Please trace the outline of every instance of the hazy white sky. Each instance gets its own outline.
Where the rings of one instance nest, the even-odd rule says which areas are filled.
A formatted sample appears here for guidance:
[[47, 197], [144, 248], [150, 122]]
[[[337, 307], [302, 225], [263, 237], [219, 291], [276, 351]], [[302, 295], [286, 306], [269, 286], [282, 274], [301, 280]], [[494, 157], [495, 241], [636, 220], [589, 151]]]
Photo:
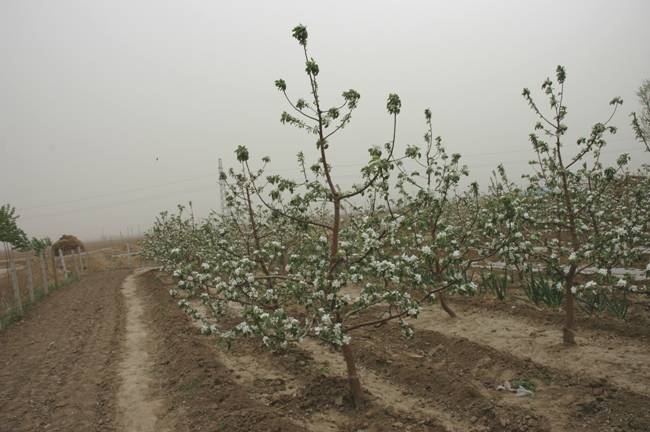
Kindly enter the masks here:
[[622, 96], [625, 102], [614, 122], [621, 130], [610, 143], [608, 158], [630, 151], [637, 165], [650, 159], [633, 140], [628, 114], [639, 108], [634, 93], [644, 79], [650, 79], [650, 1], [458, 1], [266, 1], [0, 0], [0, 203], [15, 204], [28, 235], [57, 237], [64, 232], [89, 238], [147, 228], [159, 211], [192, 200], [199, 216], [218, 206], [217, 159], [222, 157], [226, 168], [234, 163], [233, 150], [238, 145], [248, 145], [253, 157], [272, 156], [271, 169], [287, 175], [295, 171], [295, 154], [301, 149], [311, 156], [315, 151], [312, 138], [278, 122], [285, 103], [272, 84], [277, 77], [286, 79], [291, 96], [308, 96], [302, 54], [289, 32], [298, 22], [308, 26], [311, 52], [320, 65], [321, 89], [327, 107], [336, 103], [342, 90], [353, 88], [361, 93], [360, 105], [351, 125], [332, 144], [339, 183], [349, 183], [367, 155], [366, 148], [389, 140], [391, 124], [384, 108], [387, 93], [398, 92], [404, 107], [399, 119], [398, 144], [420, 143], [424, 130], [423, 109], [432, 108], [435, 129], [451, 151], [463, 154], [474, 178], [485, 184], [492, 168], [501, 161], [514, 179], [526, 171], [531, 152], [527, 137], [535, 120], [520, 94], [523, 87], [534, 89], [562, 63], [567, 69], [566, 96], [570, 137], [587, 134], [592, 123], [606, 119], [611, 97]]

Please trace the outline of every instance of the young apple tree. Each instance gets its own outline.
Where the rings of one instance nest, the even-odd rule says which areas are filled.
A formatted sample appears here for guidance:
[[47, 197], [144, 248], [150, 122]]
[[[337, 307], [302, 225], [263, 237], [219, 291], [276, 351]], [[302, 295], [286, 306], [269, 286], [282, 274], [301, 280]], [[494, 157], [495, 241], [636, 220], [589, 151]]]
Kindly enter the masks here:
[[615, 133], [617, 129], [609, 124], [622, 100], [618, 97], [611, 100], [612, 112], [606, 121], [594, 124], [588, 137], [578, 138], [573, 149], [567, 149], [565, 136], [568, 128], [565, 123], [567, 111], [564, 101], [565, 68], [558, 66], [556, 70], [556, 81], [547, 78], [541, 88], [549, 98], [550, 114], [545, 114], [534, 101], [529, 89], [524, 89], [522, 94], [538, 118], [534, 132], [529, 135], [537, 158], [531, 162], [535, 172], [527, 176], [528, 182], [525, 199], [526, 215], [524, 222], [527, 237], [531, 243], [529, 254], [531, 267], [536, 267], [564, 291], [565, 317], [563, 340], [565, 344], [575, 344], [575, 302], [591, 290], [602, 288], [602, 284], [585, 277], [595, 270], [602, 275], [610, 274], [612, 267], [630, 262], [638, 253], [638, 246], [648, 243], [644, 230], [647, 223], [647, 195], [622, 193], [620, 188], [626, 188], [626, 171], [630, 158], [627, 154], [620, 155], [613, 166], [605, 166], [601, 160], [606, 135]]
[[650, 152], [650, 80], [645, 80], [640, 87], [637, 94], [641, 107], [641, 111], [638, 115], [635, 111], [631, 113], [633, 130], [637, 139], [643, 143], [647, 151]]
[[[319, 66], [309, 54], [307, 29], [300, 25], [293, 29], [293, 36], [302, 48], [310, 96], [307, 100], [289, 98], [286, 81], [279, 79], [274, 83], [295, 113], [282, 112], [281, 122], [303, 129], [313, 138], [317, 160], [309, 165], [303, 152], [297, 156], [302, 175], [299, 180], [264, 174], [264, 170], [252, 169], [248, 150], [240, 145], [235, 153], [241, 168], [227, 175], [229, 210], [227, 214], [204, 221], [198, 227], [182, 216], [162, 216], [144, 243], [147, 254], [165, 265], [179, 280], [179, 288], [172, 293], [181, 297], [181, 306], [195, 317], [198, 313], [190, 297], [199, 297], [217, 317], [228, 304], [237, 303], [241, 308], [242, 321], [231, 329], [221, 329], [212, 323], [205, 322], [206, 331], [218, 333], [229, 340], [237, 336], [257, 336], [270, 348], [280, 348], [308, 337], [316, 338], [340, 350], [346, 365], [352, 401], [356, 406], [362, 404], [363, 394], [358, 376], [351, 335], [353, 331], [391, 320], [418, 315], [420, 303], [411, 296], [411, 283], [421, 278], [411, 270], [411, 261], [400, 259], [374, 260], [373, 252], [397, 244], [402, 221], [390, 216], [381, 205], [365, 208], [359, 204], [364, 198], [377, 203], [376, 195], [385, 193], [392, 168], [398, 117], [402, 105], [397, 94], [389, 94], [386, 108], [392, 120], [392, 137], [384, 146], [369, 148], [369, 161], [361, 170], [361, 180], [347, 189], [341, 188], [329, 156], [336, 148], [335, 135], [348, 125], [359, 101], [360, 94], [353, 89], [342, 92], [342, 102], [327, 108], [318, 85]], [[372, 269], [387, 268], [380, 276], [364, 278]], [[380, 307], [389, 312], [378, 318], [368, 317]], [[397, 278], [396, 274], [410, 274], [410, 279]], [[402, 321], [404, 331], [410, 333], [410, 328]]]
[[[397, 198], [392, 200], [386, 194], [387, 206], [393, 214], [403, 217], [401, 240], [399, 246], [403, 257], [412, 257], [412, 271], [422, 278], [418, 282], [420, 302], [437, 297], [443, 310], [452, 317], [457, 316], [445, 299], [446, 292], [455, 291], [471, 293], [478, 287], [467, 274], [473, 265], [496, 255], [520, 233], [515, 231], [513, 220], [518, 215], [508, 195], [481, 195], [477, 182], [472, 183], [463, 191], [461, 183], [462, 178], [468, 176], [468, 168], [460, 164], [461, 154], [448, 155], [439, 136], [434, 139], [431, 118], [431, 111], [427, 108], [425, 115], [427, 130], [424, 136], [425, 149], [413, 145], [407, 147], [404, 157], [394, 162], [399, 172], [396, 184]], [[389, 249], [388, 256], [393, 252]]]

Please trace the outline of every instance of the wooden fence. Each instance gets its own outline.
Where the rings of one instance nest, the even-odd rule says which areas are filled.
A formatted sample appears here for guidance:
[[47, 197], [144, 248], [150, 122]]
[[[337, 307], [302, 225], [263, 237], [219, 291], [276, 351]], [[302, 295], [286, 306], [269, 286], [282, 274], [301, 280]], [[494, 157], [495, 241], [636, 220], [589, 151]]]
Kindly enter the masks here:
[[56, 257], [50, 248], [38, 256], [32, 253], [18, 257], [11, 252], [8, 259], [0, 261], [0, 329], [19, 318], [33, 305], [56, 289], [68, 283], [81, 279], [90, 272], [103, 271], [121, 268], [132, 268], [141, 265], [139, 252], [127, 243], [125, 251], [112, 248], [106, 248], [85, 252], [78, 249], [72, 253], [65, 254], [60, 250]]

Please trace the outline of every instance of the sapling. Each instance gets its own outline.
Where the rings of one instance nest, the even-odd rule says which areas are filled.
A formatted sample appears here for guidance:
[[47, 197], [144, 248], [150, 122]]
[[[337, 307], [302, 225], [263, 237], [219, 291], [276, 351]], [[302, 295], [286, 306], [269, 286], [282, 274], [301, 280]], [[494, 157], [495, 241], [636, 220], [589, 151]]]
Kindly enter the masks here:
[[413, 271], [422, 277], [419, 289], [424, 296], [421, 300], [438, 298], [443, 310], [452, 317], [457, 317], [444, 296], [448, 291], [475, 292], [477, 285], [466, 275], [473, 265], [494, 256], [514, 239], [513, 220], [517, 215], [508, 195], [482, 195], [476, 182], [471, 183], [466, 190], [462, 189], [461, 180], [469, 174], [467, 167], [460, 164], [461, 154], [447, 154], [440, 137], [433, 138], [431, 111], [427, 108], [425, 115], [427, 130], [424, 136], [425, 148], [412, 145], [407, 147], [404, 157], [395, 161], [398, 172], [396, 187], [398, 197], [392, 200], [386, 195], [391, 212], [404, 218], [402, 238], [399, 246], [403, 255], [417, 257], [412, 263]]
[[17, 220], [19, 219], [19, 215], [17, 215], [14, 207], [8, 204], [0, 206], [0, 242], [5, 243], [8, 247], [17, 248], [26, 247], [29, 241], [24, 231], [18, 227]]
[[[293, 28], [293, 36], [303, 49], [310, 94], [309, 101], [304, 99], [292, 100], [288, 95], [286, 82], [280, 79], [275, 82], [276, 87], [286, 98], [294, 113], [282, 112], [281, 122], [304, 130], [315, 139], [316, 163], [308, 164], [302, 151], [297, 157], [302, 177], [298, 180], [272, 175], [264, 176], [264, 169], [254, 170], [248, 149], [240, 146], [235, 153], [241, 169], [227, 174], [229, 214], [212, 218], [195, 227], [179, 216], [161, 217], [145, 243], [149, 256], [160, 256], [179, 281], [180, 305], [193, 316], [199, 315], [187, 297], [200, 296], [215, 315], [220, 316], [226, 302], [240, 304], [243, 321], [230, 329], [220, 329], [215, 324], [205, 323], [206, 331], [217, 333], [228, 340], [236, 336], [257, 336], [270, 348], [280, 348], [308, 337], [317, 338], [340, 350], [346, 365], [352, 400], [357, 407], [362, 403], [363, 396], [350, 336], [352, 331], [400, 318], [405, 333], [411, 332], [404, 318], [417, 315], [420, 309], [418, 301], [411, 297], [408, 281], [395, 278], [396, 273], [411, 273], [409, 262], [400, 259], [378, 262], [373, 259], [373, 252], [396, 240], [402, 223], [384, 212], [381, 205], [364, 210], [358, 203], [364, 199], [376, 201], [377, 194], [384, 193], [392, 169], [398, 117], [401, 109], [401, 99], [395, 94], [389, 94], [386, 108], [392, 120], [392, 137], [385, 146], [369, 148], [369, 161], [361, 170], [361, 181], [347, 189], [340, 188], [329, 157], [334, 145], [333, 136], [348, 125], [360, 99], [359, 93], [353, 89], [343, 92], [341, 103], [326, 109], [318, 86], [319, 66], [307, 51], [308, 34], [304, 25]], [[376, 268], [387, 265], [394, 274], [365, 279], [369, 267]], [[379, 318], [367, 318], [365, 311], [382, 307], [389, 313]], [[165, 237], [176, 239], [179, 245], [172, 247]]]
[[26, 251], [33, 251], [36, 255], [41, 256], [48, 247], [52, 245], [51, 239], [47, 237], [41, 238], [32, 237], [32, 238], [28, 243], [23, 246], [21, 250]]
[[525, 199], [526, 217], [523, 225], [531, 245], [529, 252], [529, 267], [540, 266], [547, 276], [552, 277], [558, 288], [564, 291], [565, 322], [563, 329], [564, 344], [575, 344], [575, 300], [589, 290], [602, 289], [606, 282], [582, 277], [597, 268], [597, 274], [604, 277], [610, 274], [613, 266], [628, 263], [638, 256], [638, 246], [647, 245], [647, 234], [643, 232], [647, 221], [647, 201], [643, 202], [643, 194], [622, 192], [618, 187], [629, 190], [625, 185], [630, 157], [626, 154], [620, 155], [613, 166], [606, 167], [601, 160], [606, 135], [616, 133], [616, 128], [609, 124], [622, 100], [618, 97], [611, 100], [612, 112], [608, 119], [593, 126], [589, 135], [577, 139], [575, 149], [571, 152], [565, 148], [567, 127], [565, 123], [567, 111], [564, 101], [565, 68], [558, 66], [556, 70], [556, 81], [547, 78], [541, 88], [549, 98], [550, 114], [544, 114], [532, 98], [530, 90], [524, 88], [523, 96], [539, 119], [530, 138], [537, 158], [531, 162], [535, 172], [527, 176], [528, 182]]
[[630, 114], [632, 118], [632, 127], [638, 141], [644, 144], [647, 151], [650, 152], [650, 80], [645, 80], [642, 84], [637, 92], [638, 99], [641, 106], [641, 110], [639, 114], [633, 112]]
[[18, 226], [17, 221], [20, 217], [16, 213], [15, 208], [8, 204], [0, 206], [0, 242], [3, 246], [6, 259], [9, 260], [13, 249], [16, 248], [21, 249], [27, 247], [29, 241], [25, 232]]
[[[369, 150], [371, 161], [362, 169], [363, 181], [348, 190], [343, 190], [337, 185], [334, 169], [327, 158], [333, 145], [332, 137], [350, 123], [352, 113], [357, 107], [360, 96], [356, 90], [351, 89], [342, 93], [342, 102], [330, 108], [324, 107], [318, 83], [319, 66], [309, 54], [307, 29], [301, 24], [293, 29], [293, 36], [303, 49], [310, 92], [310, 100], [299, 99], [294, 101], [288, 96], [286, 82], [281, 79], [275, 82], [277, 88], [285, 97], [295, 114], [282, 113], [281, 122], [305, 129], [315, 136], [315, 146], [319, 156], [318, 162], [310, 167], [311, 180], [304, 164], [304, 155], [300, 155], [299, 160], [305, 180], [300, 190], [291, 190], [295, 185], [276, 176], [268, 179], [275, 188], [271, 193], [270, 209], [302, 229], [305, 239], [291, 256], [286, 283], [298, 293], [296, 300], [304, 306], [305, 320], [305, 334], [318, 337], [340, 348], [346, 364], [352, 398], [356, 406], [362, 402], [362, 392], [349, 332], [373, 324], [373, 322], [350, 323], [366, 309], [382, 302], [402, 311], [408, 311], [414, 316], [419, 309], [398, 286], [388, 287], [384, 285], [378, 287], [369, 280], [357, 297], [341, 293], [348, 281], [357, 277], [358, 268], [365, 264], [368, 255], [364, 253], [366, 244], [359, 243], [362, 239], [343, 214], [356, 197], [372, 192], [379, 182], [385, 181], [392, 167], [390, 161], [395, 146], [397, 119], [401, 106], [400, 98], [394, 94], [388, 96], [387, 109], [393, 121], [392, 139], [383, 149], [373, 148]], [[325, 212], [315, 219], [307, 210], [324, 205]], [[261, 194], [257, 196], [266, 204]], [[373, 229], [365, 226], [367, 232]]]

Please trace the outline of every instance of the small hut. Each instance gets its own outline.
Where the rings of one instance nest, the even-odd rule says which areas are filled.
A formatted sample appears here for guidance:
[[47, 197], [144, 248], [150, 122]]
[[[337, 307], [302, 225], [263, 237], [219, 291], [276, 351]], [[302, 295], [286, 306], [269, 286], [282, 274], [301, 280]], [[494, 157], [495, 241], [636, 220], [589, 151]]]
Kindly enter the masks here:
[[72, 235], [67, 235], [63, 234], [52, 246], [52, 250], [55, 255], [59, 255], [58, 254], [61, 249], [64, 255], [76, 253], [78, 247], [85, 252], [85, 248], [83, 244], [76, 236]]

